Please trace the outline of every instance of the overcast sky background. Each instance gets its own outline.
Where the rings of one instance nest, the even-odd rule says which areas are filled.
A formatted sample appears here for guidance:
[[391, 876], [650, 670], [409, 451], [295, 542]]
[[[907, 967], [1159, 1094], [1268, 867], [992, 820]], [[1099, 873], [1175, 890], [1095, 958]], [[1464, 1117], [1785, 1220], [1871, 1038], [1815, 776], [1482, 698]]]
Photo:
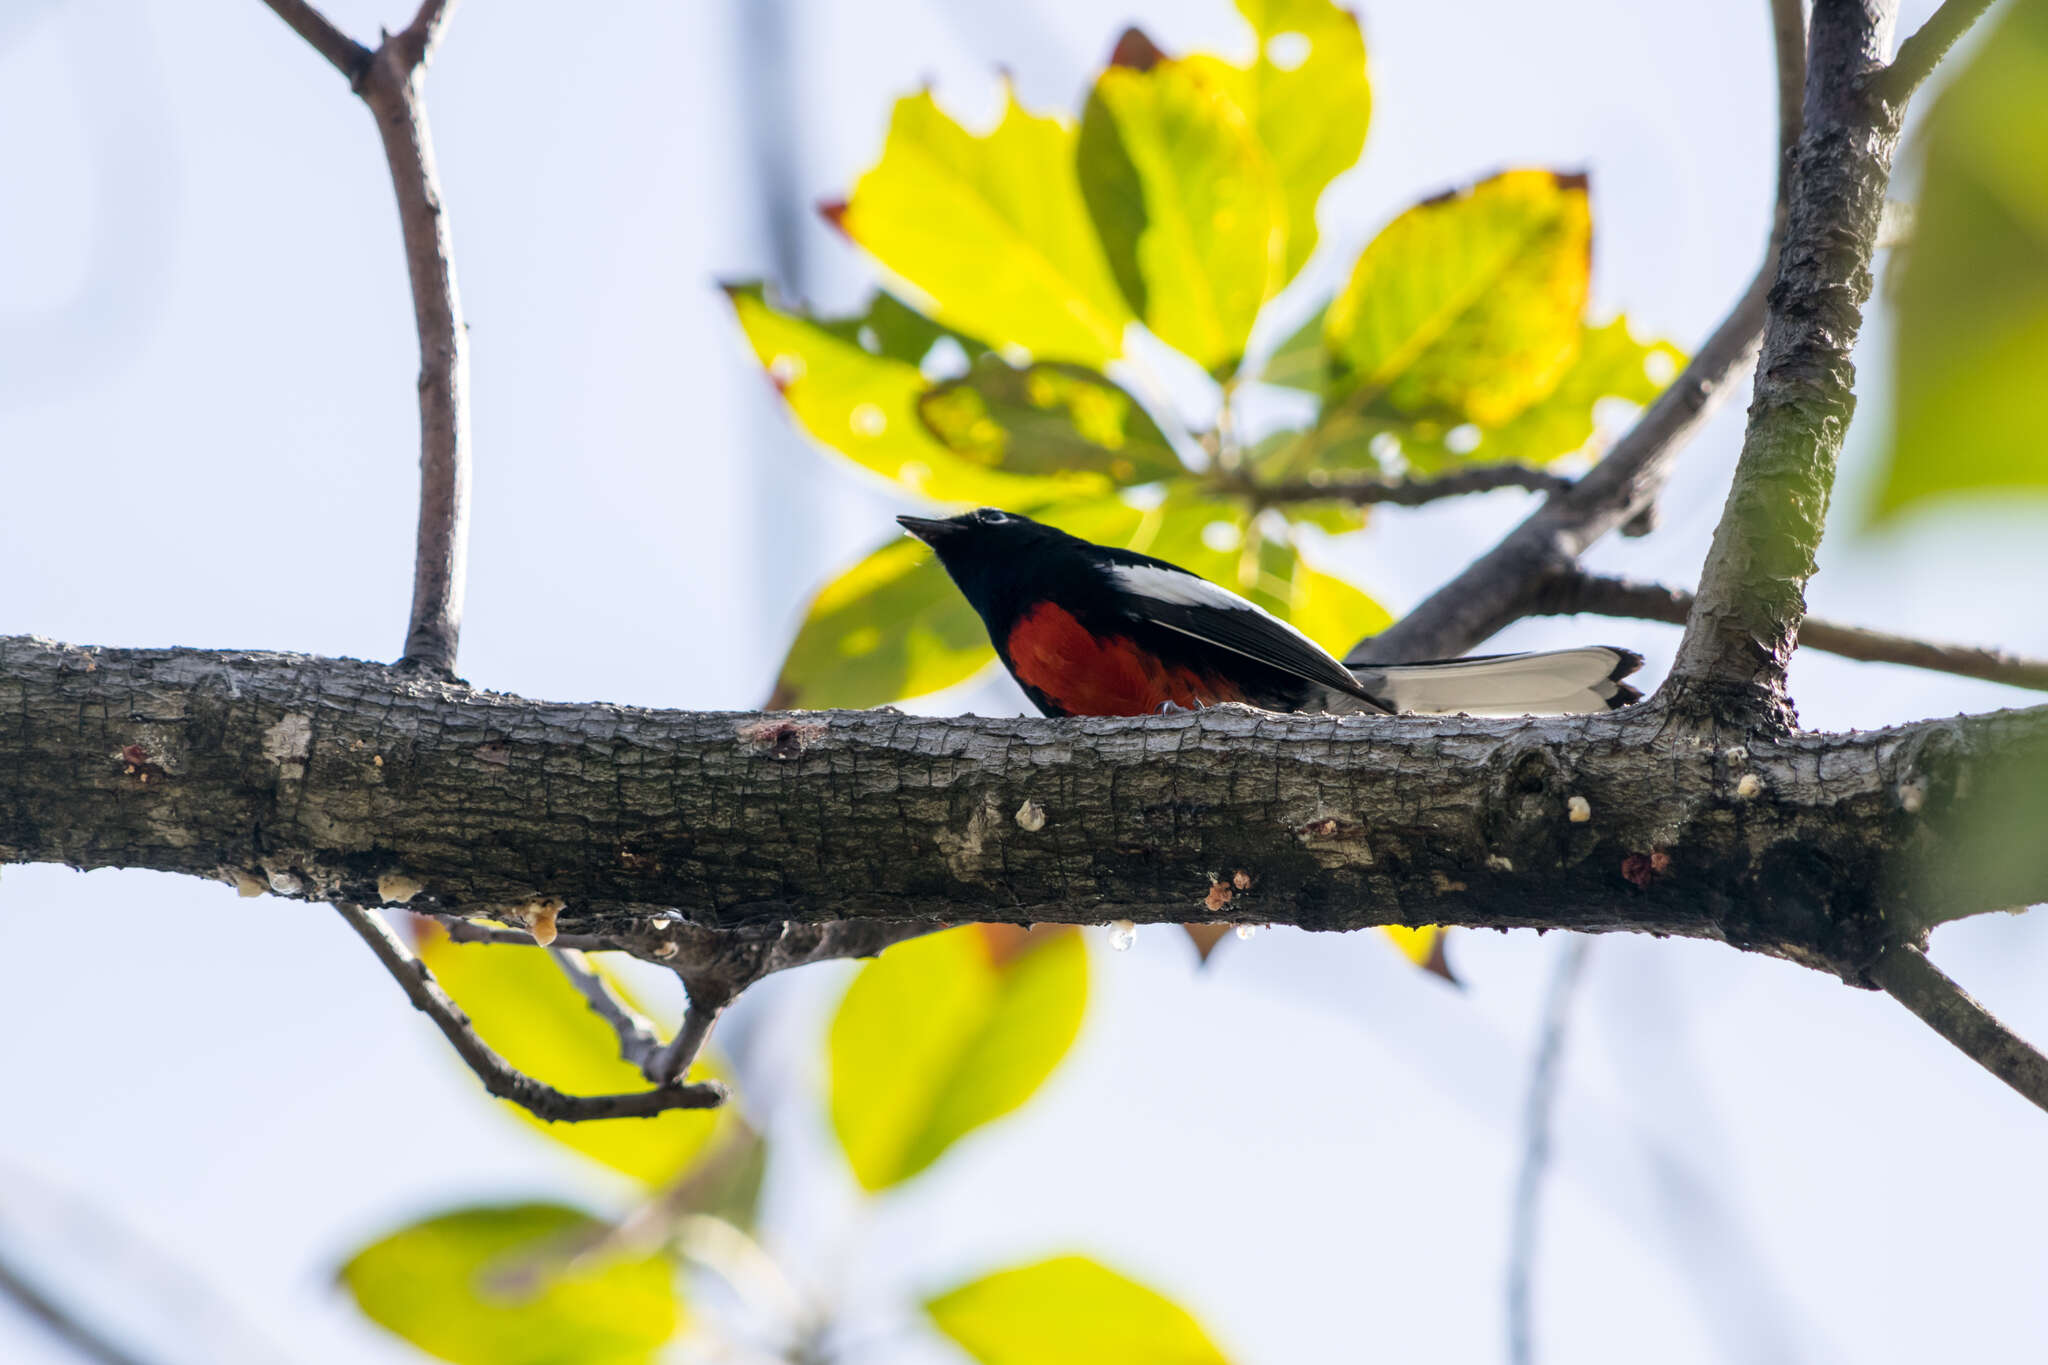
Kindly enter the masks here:
[[[0, 21], [0, 630], [99, 645], [242, 646], [390, 658], [404, 634], [416, 489], [415, 349], [390, 191], [370, 120], [330, 69], [255, 0], [7, 0]], [[473, 346], [477, 490], [462, 671], [476, 684], [551, 699], [743, 710], [761, 701], [808, 590], [883, 538], [903, 501], [792, 434], [712, 282], [771, 268], [751, 119], [763, 65], [734, 20], [746, 1], [462, 7], [428, 85]], [[849, 969], [837, 964], [773, 983], [745, 1019], [760, 1117], [779, 1143], [770, 1242], [886, 1334], [920, 1293], [1061, 1249], [1094, 1253], [1192, 1307], [1238, 1362], [1499, 1358], [1507, 1219], [1531, 1033], [1560, 939], [1459, 935], [1463, 994], [1406, 966], [1376, 935], [1229, 941], [1203, 974], [1174, 934], [1149, 930], [1130, 954], [1099, 953], [1083, 1042], [1037, 1100], [863, 1218], [829, 1142], [816, 1092], [822, 1021]], [[106, 1313], [138, 1324], [163, 1362], [411, 1360], [331, 1288], [331, 1270], [358, 1244], [424, 1212], [477, 1198], [566, 1197], [615, 1208], [626, 1192], [493, 1108], [332, 913], [166, 876], [25, 867], [0, 878], [0, 1242]], [[2038, 1359], [2048, 1344], [2045, 1121], [1892, 1003], [1791, 966], [1710, 946], [1614, 936], [1595, 944], [1570, 1046], [1539, 1282], [1538, 1338], [1552, 1361], [1768, 1362]], [[1277, 312], [1271, 340], [1312, 309], [1379, 225], [1418, 197], [1509, 164], [1591, 169], [1598, 303], [1688, 347], [1710, 330], [1756, 266], [1772, 193], [1773, 103], [1765, 5], [1369, 3], [1375, 111], [1365, 159], [1322, 203], [1323, 254]], [[927, 80], [966, 117], [992, 111], [1002, 63], [1031, 107], [1070, 109], [1127, 16], [1171, 49], [1244, 44], [1227, 1], [792, 0], [781, 73], [802, 201], [840, 194], [876, 155], [892, 98]], [[1933, 637], [2048, 652], [2038, 505], [1956, 509], [1880, 535], [1858, 530], [1886, 417], [1888, 314], [1877, 308], [1859, 357], [1863, 392], [1812, 604], [1818, 614]], [[1400, 611], [1526, 511], [1519, 493], [1391, 513], [1318, 557]], [[2018, 691], [1801, 653], [1792, 680], [1808, 725], [1864, 727], [2030, 701]], [[2048, 1041], [2048, 916], [1989, 916], [1941, 931], [1934, 957], [2025, 1034]], [[1688, 584], [1695, 577], [1741, 431], [1740, 399], [1688, 451], [1655, 538], [1599, 546], [1598, 566]], [[1502, 648], [1609, 639], [1667, 664], [1675, 630], [1592, 619], [1521, 623]], [[806, 219], [803, 287], [824, 305], [852, 304], [872, 277], [851, 247]], [[70, 1359], [0, 1302], [0, 1358], [35, 1365]], [[410, 17], [402, 3], [334, 0], [327, 11], [360, 39]], [[922, 710], [1021, 711], [1007, 681], [926, 700]], [[880, 1337], [874, 1360], [953, 1360], [914, 1337]]]

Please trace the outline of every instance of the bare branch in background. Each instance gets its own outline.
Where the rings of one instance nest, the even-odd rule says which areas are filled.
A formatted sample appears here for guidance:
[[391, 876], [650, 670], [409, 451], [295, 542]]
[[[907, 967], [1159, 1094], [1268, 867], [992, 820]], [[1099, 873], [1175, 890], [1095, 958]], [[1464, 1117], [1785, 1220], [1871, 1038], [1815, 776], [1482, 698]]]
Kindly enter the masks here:
[[1963, 34], [1990, 8], [1992, 0], [1946, 0], [1922, 27], [1902, 42], [1892, 63], [1870, 77], [1869, 86], [1873, 93], [1896, 106], [1905, 104], [1933, 72]]
[[37, 1283], [27, 1272], [0, 1254], [0, 1300], [11, 1302], [26, 1315], [82, 1359], [101, 1365], [153, 1365], [150, 1361], [119, 1344]]
[[1650, 526], [1656, 497], [1678, 455], [1731, 392], [1754, 355], [1763, 329], [1767, 295], [1775, 275], [1790, 185], [1789, 158], [1781, 149], [1796, 143], [1803, 125], [1799, 88], [1807, 60], [1799, 0], [1773, 0], [1781, 159], [1777, 210], [1762, 265], [1739, 300], [1674, 381], [1586, 476], [1551, 496], [1515, 530], [1381, 634], [1358, 643], [1347, 659], [1357, 664], [1455, 656], [1468, 651], [1528, 613], [1532, 592], [1551, 576], [1574, 565], [1586, 548], [1611, 531], [1633, 526], [1638, 534]]
[[1517, 1178], [1512, 1207], [1506, 1285], [1506, 1312], [1509, 1365], [1532, 1365], [1535, 1358], [1532, 1285], [1539, 1242], [1542, 1190], [1551, 1159], [1552, 1121], [1573, 1002], [1592, 941], [1584, 935], [1571, 935], [1562, 947], [1545, 1000], [1523, 1113], [1523, 1155]]
[[352, 41], [303, 0], [264, 0], [267, 5], [343, 73], [375, 117], [397, 199], [420, 354], [421, 488], [413, 600], [402, 664], [442, 678], [455, 677], [466, 573], [471, 467], [468, 346], [453, 262], [452, 243], [424, 105], [422, 78], [455, 7], [449, 0], [426, 0], [410, 24], [371, 51]]
[[512, 1067], [479, 1037], [465, 1012], [443, 991], [428, 969], [375, 911], [342, 902], [335, 908], [365, 942], [419, 1010], [428, 1015], [491, 1094], [512, 1101], [545, 1121], [571, 1122], [624, 1117], [647, 1117], [676, 1108], [713, 1108], [725, 1101], [725, 1088], [714, 1083], [659, 1087], [640, 1093], [573, 1097], [542, 1083]]
[[685, 988], [688, 995], [688, 1005], [676, 1036], [654, 1061], [654, 1070], [650, 1078], [658, 1084], [675, 1084], [683, 1081], [702, 1050], [717, 1019], [740, 987], [730, 987], [702, 981], [694, 982], [685, 979]]
[[1966, 1055], [2039, 1108], [2048, 1111], [2048, 1058], [2006, 1027], [1928, 960], [1921, 949], [1900, 945], [1886, 952], [1871, 971], [1872, 979], [1883, 989]]
[[1570, 477], [1519, 464], [1469, 467], [1438, 476], [1397, 479], [1371, 479], [1311, 478], [1296, 482], [1260, 485], [1247, 480], [1225, 486], [1227, 490], [1247, 497], [1260, 506], [1317, 501], [1339, 501], [1361, 506], [1378, 504], [1417, 507], [1447, 498], [1507, 488], [1517, 488], [1540, 492], [1560, 492], [1573, 486]]
[[1884, 60], [1896, 14], [1893, 0], [1818, 0], [1813, 15], [1804, 130], [1743, 446], [1670, 677], [1659, 696], [1690, 713], [1745, 726], [1789, 727], [1796, 721], [1784, 679], [1804, 611], [1803, 589], [1813, 570], [1843, 437], [1855, 407], [1853, 349], [1871, 284], [1870, 266], [1898, 135], [1898, 113], [1864, 93], [1861, 81]]
[[[2029, 659], [1998, 650], [1935, 643], [1864, 628], [1807, 618], [1800, 628], [1800, 645], [1860, 661], [1895, 664], [2048, 691], [2048, 659]], [[1681, 589], [1576, 571], [1555, 576], [1537, 595], [1531, 614], [1566, 615], [1583, 613], [1685, 625], [1694, 595]]]

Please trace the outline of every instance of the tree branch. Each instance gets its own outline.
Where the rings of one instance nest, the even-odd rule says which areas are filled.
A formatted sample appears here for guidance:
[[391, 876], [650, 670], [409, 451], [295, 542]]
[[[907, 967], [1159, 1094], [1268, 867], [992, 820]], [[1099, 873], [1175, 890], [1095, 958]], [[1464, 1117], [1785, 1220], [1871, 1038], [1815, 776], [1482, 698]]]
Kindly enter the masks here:
[[656, 1060], [662, 1055], [663, 1045], [653, 1024], [617, 994], [606, 980], [588, 964], [581, 951], [562, 947], [558, 942], [546, 950], [593, 1011], [611, 1027], [619, 1040], [622, 1059], [639, 1070], [657, 1085], [665, 1083], [665, 1074], [657, 1074]]
[[1880, 64], [1890, 42], [1895, 0], [1816, 0], [1812, 28], [1804, 130], [1793, 184], [1786, 240], [1774, 283], [1744, 444], [1664, 697], [1682, 709], [1745, 727], [1789, 727], [1797, 721], [1785, 689], [1785, 669], [1798, 637], [1805, 583], [1813, 572], [1841, 444], [1855, 405], [1852, 351], [1872, 282], [1869, 270], [1898, 133], [1898, 113], [1863, 93], [1861, 79]]
[[0, 1254], [0, 1297], [12, 1302], [24, 1313], [83, 1359], [102, 1365], [150, 1365], [145, 1357], [134, 1354], [41, 1287], [24, 1271]]
[[[2031, 659], [1992, 649], [1939, 644], [1870, 629], [1807, 618], [1800, 628], [1800, 645], [1856, 660], [1895, 664], [2048, 691], [2048, 660]], [[1574, 571], [1554, 576], [1535, 597], [1531, 614], [1555, 615], [1588, 614], [1685, 624], [1692, 608], [1693, 595], [1681, 589]]]
[[1992, 0], [1946, 0], [1924, 25], [1900, 44], [1896, 57], [1888, 66], [1872, 74], [1868, 83], [1873, 94], [1895, 106], [1903, 106], [1933, 72], [1960, 38], [1990, 7]]
[[[493, 917], [538, 894], [565, 899], [562, 932], [626, 944], [684, 975], [736, 987], [766, 971], [858, 953], [957, 921], [1275, 922], [1334, 931], [1388, 923], [1631, 929], [1720, 940], [1819, 966], [1857, 982], [1897, 926], [2048, 899], [2037, 868], [1989, 869], [1966, 889], [1923, 889], [1914, 871], [1929, 842], [1987, 815], [1967, 775], [2048, 758], [2048, 707], [1841, 735], [1791, 734], [1720, 753], [1680, 719], [1647, 705], [1594, 716], [1529, 718], [1287, 716], [1231, 706], [1157, 718], [1057, 720], [918, 717], [886, 713], [703, 714], [541, 703], [430, 682], [379, 665], [293, 656], [174, 650], [80, 650], [21, 638], [0, 639], [0, 860], [150, 867], [318, 901], [372, 902], [398, 878], [419, 910]], [[1213, 881], [1249, 881], [1222, 912], [1204, 908]], [[1039, 803], [1046, 822], [1015, 820], [1026, 800]], [[657, 918], [688, 906], [689, 924]]]
[[1395, 479], [1345, 479], [1311, 476], [1307, 480], [1261, 485], [1246, 480], [1225, 488], [1246, 497], [1261, 507], [1312, 501], [1340, 501], [1362, 506], [1377, 504], [1417, 507], [1451, 497], [1515, 487], [1545, 493], [1568, 490], [1574, 482], [1568, 477], [1537, 468], [1518, 465], [1493, 465], [1468, 468], [1430, 477]]
[[1777, 207], [1762, 264], [1742, 296], [1677, 377], [1587, 475], [1549, 498], [1512, 532], [1383, 633], [1358, 643], [1347, 662], [1383, 663], [1462, 654], [1527, 614], [1534, 587], [1574, 563], [1590, 545], [1614, 530], [1633, 524], [1646, 530], [1654, 502], [1681, 450], [1724, 402], [1757, 350], [1784, 229], [1793, 148], [1800, 137], [1803, 116], [1798, 94], [1807, 59], [1799, 0], [1771, 0], [1778, 76], [1781, 159]]
[[1574, 997], [1583, 972], [1592, 939], [1575, 934], [1564, 944], [1546, 996], [1524, 1109], [1524, 1147], [1512, 1208], [1507, 1286], [1508, 1359], [1511, 1365], [1532, 1365], [1535, 1358], [1532, 1289], [1534, 1265], [1538, 1251], [1542, 1188], [1550, 1161], [1552, 1114], [1561, 1077], [1561, 1065]]
[[451, 0], [426, 0], [408, 27], [384, 39], [374, 53], [353, 42], [302, 0], [265, 0], [270, 7], [346, 75], [375, 118], [390, 172], [399, 212], [421, 362], [418, 388], [421, 422], [421, 488], [413, 602], [402, 663], [436, 677], [453, 678], [458, 650], [466, 573], [471, 454], [468, 347], [453, 263], [452, 241], [421, 90], [425, 70], [453, 12]]
[[2048, 1111], [2048, 1058], [2008, 1029], [1936, 967], [1916, 947], [1900, 946], [1885, 951], [1872, 970], [1873, 981], [1966, 1055], [2039, 1108]]
[[301, 0], [265, 0], [266, 4], [310, 45], [334, 66], [354, 88], [368, 67], [373, 55], [370, 50], [346, 35], [313, 6]]
[[484, 1043], [461, 1008], [442, 989], [425, 966], [375, 911], [342, 901], [334, 907], [366, 943], [420, 1011], [427, 1014], [491, 1094], [518, 1104], [546, 1122], [573, 1122], [626, 1117], [649, 1117], [672, 1109], [717, 1107], [725, 1099], [724, 1087], [714, 1084], [660, 1087], [637, 1093], [595, 1096], [570, 1096], [518, 1071]]

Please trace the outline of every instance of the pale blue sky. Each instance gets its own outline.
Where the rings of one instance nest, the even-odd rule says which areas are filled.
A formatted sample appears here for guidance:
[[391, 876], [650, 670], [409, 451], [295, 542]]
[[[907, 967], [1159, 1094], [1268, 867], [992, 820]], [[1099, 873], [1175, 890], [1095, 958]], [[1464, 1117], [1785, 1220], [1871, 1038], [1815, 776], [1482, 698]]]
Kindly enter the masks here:
[[[0, 628], [84, 643], [262, 647], [388, 658], [403, 635], [415, 490], [414, 350], [390, 194], [369, 121], [330, 70], [255, 0], [9, 0], [0, 31]], [[758, 703], [809, 588], [886, 535], [901, 501], [791, 435], [711, 282], [768, 265], [747, 159], [745, 71], [726, 2], [463, 6], [428, 86], [475, 354], [476, 501], [464, 672], [476, 684], [543, 697], [713, 709]], [[1462, 996], [1405, 966], [1374, 936], [1233, 941], [1201, 976], [1170, 933], [1147, 931], [1131, 954], [1096, 954], [1096, 998], [1080, 1048], [1043, 1095], [862, 1221], [824, 1134], [815, 1089], [819, 1030], [844, 968], [780, 980], [755, 1009], [760, 1108], [782, 1152], [769, 1234], [810, 1281], [880, 1304], [1054, 1249], [1095, 1252], [1194, 1307], [1243, 1365], [1334, 1359], [1498, 1359], [1502, 1268], [1529, 1036], [1557, 943], [1528, 934], [1459, 937]], [[1, 1238], [30, 1244], [97, 1303], [140, 1297], [163, 1361], [261, 1360], [192, 1317], [201, 1296], [99, 1258], [74, 1206], [105, 1210], [300, 1362], [408, 1360], [330, 1290], [329, 1271], [352, 1246], [401, 1220], [463, 1199], [622, 1193], [497, 1113], [331, 913], [154, 875], [8, 868], [0, 882]], [[1570, 1057], [1539, 1289], [1541, 1341], [1558, 1362], [2026, 1359], [2048, 1349], [2048, 1182], [2039, 1177], [2043, 1119], [1888, 1002], [1783, 964], [1704, 945], [1609, 937], [1595, 946]], [[1377, 101], [1365, 162], [1323, 201], [1323, 251], [1275, 323], [1292, 325], [1381, 223], [1416, 197], [1507, 164], [1589, 167], [1595, 180], [1597, 300], [1686, 345], [1704, 336], [1756, 265], [1771, 192], [1773, 125], [1765, 4], [1382, 2], [1365, 7]], [[1069, 107], [1127, 15], [1171, 48], [1237, 42], [1227, 2], [816, 0], [791, 5], [798, 185], [806, 201], [842, 192], [875, 153], [891, 99], [927, 80], [963, 115], [991, 109], [1001, 61], [1034, 107]], [[2048, 651], [2048, 617], [1996, 584], [2040, 582], [2040, 508], [1949, 515], [1880, 538], [1851, 533], [1884, 423], [1886, 313], [1880, 307], [1859, 359], [1866, 383], [1813, 605], [1819, 613], [1935, 637]], [[1399, 610], [1522, 514], [1519, 494], [1386, 515], [1323, 558]], [[1809, 724], [1866, 726], [2029, 701], [1999, 687], [1801, 655], [1793, 679]], [[1597, 564], [1679, 582], [1695, 575], [1741, 429], [1739, 398], [1689, 452], [1654, 539], [1602, 545]], [[1935, 957], [2031, 1037], [2048, 1040], [2048, 916], [1944, 930]], [[1626, 621], [1532, 621], [1505, 645], [1611, 639], [1666, 662], [1676, 632]], [[813, 295], [851, 303], [870, 277], [854, 252], [816, 224], [804, 238]], [[0, 1304], [0, 1358], [40, 1365], [67, 1359]], [[359, 37], [407, 18], [403, 4], [352, 0], [328, 11]], [[1020, 710], [1006, 682], [930, 700], [929, 709]]]

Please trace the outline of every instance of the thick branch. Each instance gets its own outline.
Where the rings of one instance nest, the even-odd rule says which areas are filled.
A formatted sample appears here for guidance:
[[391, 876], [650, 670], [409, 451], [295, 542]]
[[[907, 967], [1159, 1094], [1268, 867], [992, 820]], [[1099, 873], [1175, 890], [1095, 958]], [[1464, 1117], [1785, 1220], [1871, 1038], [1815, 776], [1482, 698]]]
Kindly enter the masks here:
[[[0, 860], [159, 868], [322, 901], [370, 902], [402, 880], [415, 909], [488, 915], [536, 894], [563, 897], [562, 932], [624, 942], [654, 933], [665, 906], [685, 907], [669, 966], [728, 983], [960, 921], [1255, 921], [1340, 930], [1387, 923], [1633, 929], [1726, 940], [1858, 976], [1898, 923], [1924, 923], [2048, 898], [2032, 872], [2016, 867], [1956, 892], [1924, 893], [1902, 858], [1954, 845], [1982, 815], [1966, 775], [1991, 760], [2048, 762], [2048, 708], [1846, 735], [1791, 735], [1720, 754], [1652, 706], [1595, 716], [1519, 720], [1283, 716], [1231, 707], [1157, 718], [1068, 720], [929, 718], [880, 713], [700, 714], [538, 703], [431, 682], [377, 665], [282, 655], [76, 649], [0, 638]], [[1202, 906], [1215, 878], [1250, 881], [1224, 912]], [[1028, 799], [1048, 816], [1028, 830], [1013, 817]], [[1941, 768], [1921, 781], [1932, 743]]]
[[1894, 17], [1894, 0], [1816, 0], [1812, 30], [1804, 126], [1784, 242], [1743, 447], [1666, 693], [1682, 708], [1744, 725], [1790, 726], [1794, 718], [1783, 680], [1804, 610], [1803, 589], [1814, 568], [1841, 444], [1855, 405], [1852, 351], [1872, 282], [1869, 271], [1899, 127], [1896, 112], [1863, 92], [1861, 80], [1882, 62]]
[[1492, 465], [1464, 469], [1433, 477], [1398, 479], [1364, 479], [1314, 478], [1292, 483], [1260, 485], [1248, 483], [1238, 490], [1263, 507], [1310, 501], [1338, 501], [1361, 505], [1385, 504], [1408, 507], [1422, 506], [1442, 499], [1505, 488], [1516, 488], [1549, 493], [1571, 488], [1573, 479], [1541, 469], [1517, 465]]
[[1528, 613], [1537, 585], [1570, 566], [1597, 540], [1648, 515], [1680, 451], [1719, 408], [1753, 358], [1764, 324], [1767, 294], [1776, 270], [1790, 180], [1790, 149], [1800, 137], [1802, 113], [1797, 96], [1806, 58], [1799, 0], [1771, 0], [1778, 76], [1781, 156], [1777, 210], [1761, 268], [1732, 310], [1696, 352], [1682, 372], [1587, 475], [1549, 498], [1510, 534], [1379, 636], [1360, 642], [1349, 657], [1354, 663], [1385, 662], [1460, 655]]
[[[2048, 691], [2048, 660], [2031, 659], [1992, 649], [1940, 644], [1865, 628], [1808, 618], [1801, 624], [1800, 645], [1856, 660], [1896, 664]], [[1574, 571], [1556, 576], [1538, 595], [1532, 607], [1533, 614], [1566, 615], [1585, 613], [1685, 625], [1693, 604], [1693, 595], [1681, 589]]]
[[1913, 947], [1897, 947], [1883, 954], [1871, 972], [1876, 985], [1899, 1001], [1952, 1044], [2036, 1106], [2048, 1111], [2048, 1057], [2014, 1034]]
[[374, 53], [357, 45], [301, 0], [266, 0], [269, 6], [346, 75], [375, 118], [397, 199], [421, 361], [418, 389], [421, 423], [421, 488], [413, 603], [402, 662], [438, 677], [453, 677], [458, 650], [466, 572], [471, 450], [467, 337], [455, 276], [450, 232], [425, 112], [422, 85], [426, 67], [453, 11], [452, 0], [426, 0], [406, 29], [386, 37]]
[[429, 971], [375, 911], [340, 902], [335, 907], [397, 981], [417, 1009], [428, 1015], [491, 1094], [518, 1104], [544, 1121], [576, 1122], [610, 1118], [649, 1117], [672, 1109], [717, 1107], [725, 1098], [724, 1088], [715, 1084], [657, 1087], [644, 1092], [597, 1096], [570, 1096], [518, 1071], [484, 1043], [461, 1008], [442, 990]]
[[1874, 74], [1869, 83], [1876, 96], [1902, 107], [1932, 73], [1966, 31], [1990, 8], [1992, 0], [1946, 0], [1923, 26], [1901, 43], [1896, 57], [1889, 66]]

